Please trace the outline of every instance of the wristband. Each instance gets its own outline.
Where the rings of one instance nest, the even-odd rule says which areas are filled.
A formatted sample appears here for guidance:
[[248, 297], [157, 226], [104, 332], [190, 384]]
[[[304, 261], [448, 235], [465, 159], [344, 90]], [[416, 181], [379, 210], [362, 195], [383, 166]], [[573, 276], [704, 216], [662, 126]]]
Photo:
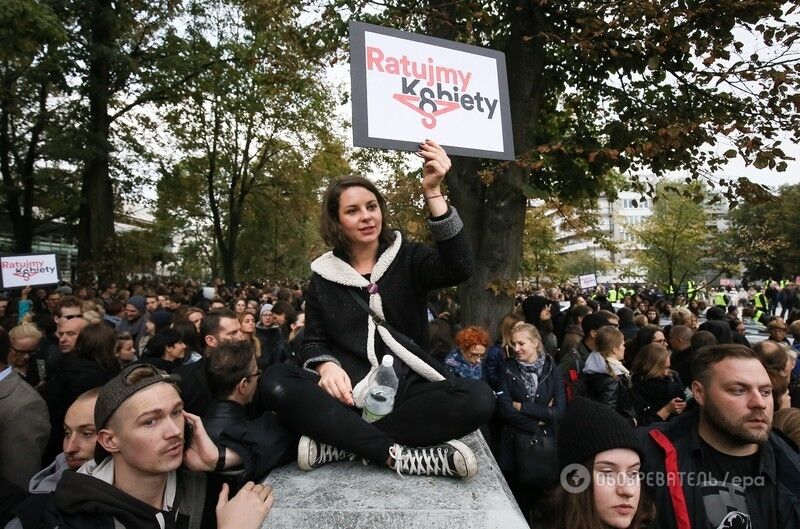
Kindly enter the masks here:
[[219, 453], [217, 463], [215, 469], [214, 467], [214, 472], [220, 472], [225, 469], [226, 457], [226, 447], [218, 444], [217, 446]]
[[426, 200], [429, 200], [434, 198], [443, 197], [443, 195], [441, 194], [436, 194], [438, 195], [433, 195], [427, 196], [429, 195], [424, 195]]

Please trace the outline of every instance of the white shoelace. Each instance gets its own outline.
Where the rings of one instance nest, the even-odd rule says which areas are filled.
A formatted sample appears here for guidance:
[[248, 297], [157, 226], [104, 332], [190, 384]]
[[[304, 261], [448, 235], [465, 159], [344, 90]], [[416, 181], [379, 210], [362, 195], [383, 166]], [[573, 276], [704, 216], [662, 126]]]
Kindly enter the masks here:
[[316, 463], [318, 465], [348, 459], [354, 460], [356, 456], [336, 447], [322, 443], [318, 443], [319, 453]]
[[405, 449], [400, 444], [396, 444], [389, 449], [390, 457], [394, 459], [395, 463], [394, 468], [401, 477], [405, 473], [412, 475], [440, 475], [447, 476], [454, 475], [453, 470], [449, 466], [447, 450], [441, 446], [423, 449]]

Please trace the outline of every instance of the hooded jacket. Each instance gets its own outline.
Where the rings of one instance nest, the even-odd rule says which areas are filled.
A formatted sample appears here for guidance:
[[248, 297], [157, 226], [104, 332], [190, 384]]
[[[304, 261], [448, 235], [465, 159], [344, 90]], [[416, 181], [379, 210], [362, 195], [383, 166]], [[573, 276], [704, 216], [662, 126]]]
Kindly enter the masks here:
[[[394, 243], [379, 251], [378, 261], [368, 281], [347, 265], [347, 256], [338, 250], [325, 254], [312, 263], [313, 274], [306, 295], [306, 320], [304, 341], [299, 356], [303, 367], [309, 369], [328, 361], [337, 363], [348, 375], [353, 385], [354, 397], [359, 404], [359, 388], [366, 389], [366, 377], [373, 373], [385, 353], [395, 354], [402, 362], [395, 362], [396, 369], [403, 376], [406, 368], [426, 377], [431, 376], [438, 380], [451, 376], [441, 364], [426, 353], [428, 337], [427, 295], [430, 290], [456, 285], [471, 276], [473, 264], [472, 254], [462, 223], [455, 210], [451, 207], [446, 214], [428, 221], [436, 242], [436, 248], [402, 239], [398, 232]], [[371, 318], [352, 296], [351, 291], [359, 296], [397, 331], [411, 340], [422, 350], [418, 353], [406, 353], [406, 360], [386, 341], [398, 342], [385, 328], [374, 325]], [[352, 279], [364, 282], [364, 288], [350, 285]]]
[[[44, 507], [47, 503], [46, 495], [54, 491], [64, 472], [70, 470], [66, 460], [66, 456], [63, 452], [58, 455], [54, 461], [31, 478], [28, 491], [30, 495], [20, 504], [14, 510], [17, 516], [6, 525], [4, 529], [20, 529], [40, 526]], [[26, 521], [24, 525], [22, 519]]]
[[205, 474], [180, 470], [168, 474], [165, 498], [166, 510], [157, 509], [125, 493], [113, 486], [113, 460], [109, 457], [97, 466], [92, 460], [76, 472], [64, 473], [55, 491], [49, 495], [42, 526], [47, 528], [102, 529], [117, 529], [121, 527], [128, 529], [200, 529], [203, 518], [203, 509], [205, 498]]

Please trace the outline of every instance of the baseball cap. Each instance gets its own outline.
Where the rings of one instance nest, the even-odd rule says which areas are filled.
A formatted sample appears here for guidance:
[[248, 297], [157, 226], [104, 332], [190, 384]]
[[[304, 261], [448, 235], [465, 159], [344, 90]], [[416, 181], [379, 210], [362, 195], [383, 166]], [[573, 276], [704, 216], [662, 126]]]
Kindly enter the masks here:
[[[94, 416], [95, 426], [97, 431], [104, 428], [116, 410], [126, 401], [140, 391], [158, 383], [170, 383], [179, 391], [177, 384], [180, 380], [179, 376], [169, 374], [149, 364], [142, 363], [129, 366], [116, 376], [110, 380], [101, 388], [95, 405]], [[95, 460], [99, 462], [109, 455], [98, 442], [95, 449]]]

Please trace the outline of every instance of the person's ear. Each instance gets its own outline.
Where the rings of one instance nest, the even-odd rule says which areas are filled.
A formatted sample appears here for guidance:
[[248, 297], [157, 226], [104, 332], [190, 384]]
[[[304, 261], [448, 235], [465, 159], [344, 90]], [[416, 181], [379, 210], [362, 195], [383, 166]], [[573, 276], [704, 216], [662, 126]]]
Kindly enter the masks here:
[[216, 348], [217, 346], [217, 341], [215, 336], [211, 335], [206, 335], [204, 339], [206, 346], [210, 348]]
[[112, 430], [106, 429], [101, 429], [97, 434], [97, 442], [109, 453], [116, 453], [120, 451], [119, 443], [117, 438], [114, 434]]
[[244, 378], [237, 384], [236, 389], [237, 393], [241, 395], [245, 395], [247, 392], [247, 388], [249, 383], [250, 383], [248, 378]]
[[704, 405], [704, 398], [705, 398], [703, 385], [697, 380], [693, 380], [691, 386], [692, 392], [694, 395], [695, 400], [700, 406]]

